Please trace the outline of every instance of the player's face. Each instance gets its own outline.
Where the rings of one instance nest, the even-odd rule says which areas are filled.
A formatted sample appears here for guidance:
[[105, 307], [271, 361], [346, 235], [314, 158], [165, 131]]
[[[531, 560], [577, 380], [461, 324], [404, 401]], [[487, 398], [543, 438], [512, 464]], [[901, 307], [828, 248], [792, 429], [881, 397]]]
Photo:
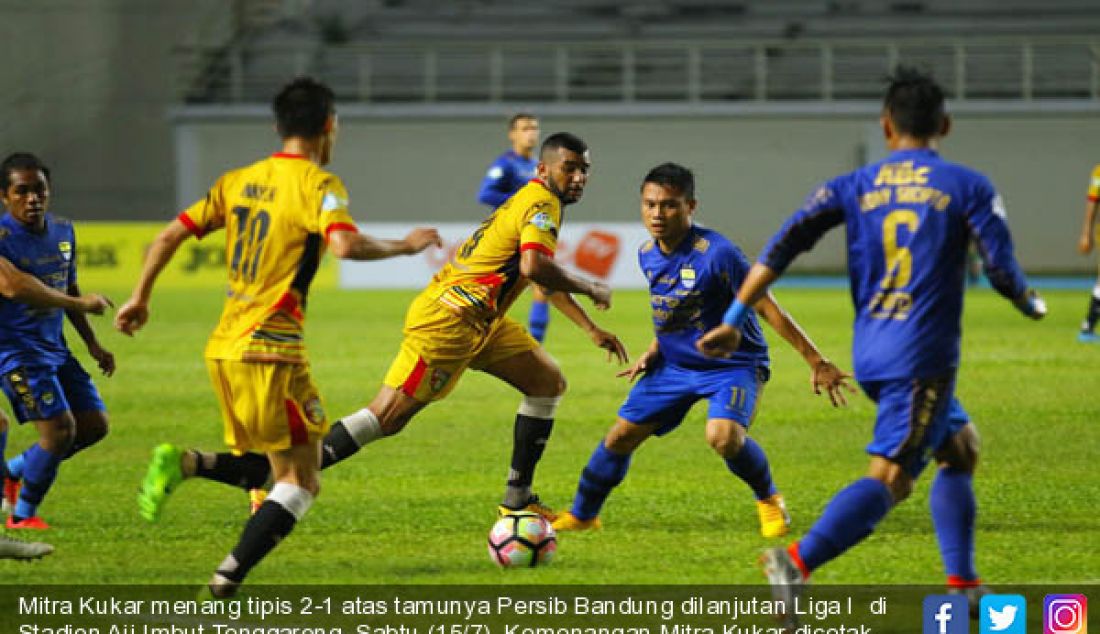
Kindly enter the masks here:
[[525, 118], [518, 120], [514, 126], [509, 130], [509, 139], [513, 147], [528, 153], [532, 151], [538, 143], [540, 130], [538, 120]]
[[44, 226], [45, 215], [47, 210], [50, 192], [48, 182], [44, 174], [38, 169], [13, 169], [9, 175], [10, 183], [7, 190], [3, 192], [3, 201], [10, 214], [19, 222], [30, 227], [38, 229]]
[[665, 245], [674, 246], [690, 231], [696, 201], [689, 200], [680, 190], [659, 184], [646, 182], [643, 187], [641, 197], [641, 213], [643, 224], [652, 237]]
[[558, 148], [543, 161], [539, 163], [538, 169], [539, 175], [546, 183], [549, 189], [565, 204], [575, 203], [581, 198], [588, 179], [588, 173], [591, 165], [588, 151], [582, 154], [563, 148]]

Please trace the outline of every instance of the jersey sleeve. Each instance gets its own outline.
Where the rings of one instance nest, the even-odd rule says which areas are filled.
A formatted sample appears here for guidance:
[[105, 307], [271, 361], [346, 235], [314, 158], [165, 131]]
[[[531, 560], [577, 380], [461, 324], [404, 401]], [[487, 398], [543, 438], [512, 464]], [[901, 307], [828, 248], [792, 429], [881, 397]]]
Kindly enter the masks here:
[[220, 179], [209, 191], [204, 199], [199, 200], [179, 214], [178, 218], [196, 238], [201, 239], [209, 233], [224, 227], [226, 214], [222, 189], [224, 179]]
[[512, 180], [509, 163], [498, 158], [489, 167], [480, 185], [478, 193], [478, 202], [496, 208], [505, 202], [514, 192], [511, 184]]
[[808, 197], [803, 206], [788, 219], [780, 230], [770, 239], [757, 261], [781, 274], [798, 255], [811, 249], [822, 236], [844, 220], [844, 213], [837, 179], [822, 185]]
[[713, 264], [715, 272], [735, 297], [751, 267], [751, 263], [739, 249], [731, 244], [721, 247], [716, 254]]
[[329, 175], [326, 179], [322, 181], [319, 187], [320, 197], [317, 232], [324, 234], [326, 242], [333, 231], [348, 231], [357, 233], [358, 229], [348, 209], [349, 203], [349, 197], [346, 189], [340, 178], [334, 175]]
[[1089, 186], [1087, 192], [1087, 199], [1091, 202], [1100, 202], [1100, 165], [1097, 165], [1093, 170], [1090, 179]]
[[994, 289], [1007, 299], [1015, 299], [1021, 296], [1027, 289], [1026, 279], [1015, 258], [1012, 240], [1006, 220], [1006, 214], [1003, 201], [987, 178], [982, 177], [975, 181], [970, 206], [966, 211], [966, 220], [983, 263], [986, 275]]
[[555, 254], [561, 217], [560, 207], [550, 200], [540, 199], [530, 203], [523, 213], [520, 230], [520, 252], [532, 249], [539, 251], [551, 257]]

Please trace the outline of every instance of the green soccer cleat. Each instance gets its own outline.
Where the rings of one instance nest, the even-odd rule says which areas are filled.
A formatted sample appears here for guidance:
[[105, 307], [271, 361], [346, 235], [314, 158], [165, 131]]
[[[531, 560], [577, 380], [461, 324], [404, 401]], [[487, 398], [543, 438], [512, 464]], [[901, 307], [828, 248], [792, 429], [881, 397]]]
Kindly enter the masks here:
[[182, 449], [168, 443], [157, 446], [153, 451], [153, 456], [141, 485], [138, 495], [139, 512], [143, 518], [151, 522], [156, 522], [162, 512], [163, 506], [169, 495], [184, 479], [181, 467]]

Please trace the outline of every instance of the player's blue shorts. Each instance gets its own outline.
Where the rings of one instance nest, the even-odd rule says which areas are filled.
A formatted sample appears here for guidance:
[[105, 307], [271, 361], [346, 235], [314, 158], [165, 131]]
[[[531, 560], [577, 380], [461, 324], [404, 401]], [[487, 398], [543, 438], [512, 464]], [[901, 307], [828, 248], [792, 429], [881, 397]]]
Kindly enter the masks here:
[[900, 465], [911, 477], [916, 478], [932, 459], [934, 452], [969, 422], [969, 417], [958, 400], [954, 397], [955, 377], [953, 372], [948, 375], [925, 379], [862, 381], [860, 385], [866, 393], [878, 406], [873, 440], [866, 447], [867, 453], [884, 457]]
[[0, 377], [0, 385], [10, 402], [17, 420], [21, 423], [52, 418], [65, 412], [106, 411], [105, 406], [91, 378], [71, 354], [61, 366], [21, 366], [3, 373]]
[[770, 376], [770, 370], [765, 366], [734, 368], [725, 368], [718, 370], [691, 370], [667, 363], [662, 363], [641, 377], [633, 387], [618, 413], [621, 418], [636, 424], [658, 423], [657, 435], [664, 435], [677, 427], [694, 404], [703, 397], [709, 399], [708, 418], [732, 419], [747, 429], [751, 421], [759, 393]]

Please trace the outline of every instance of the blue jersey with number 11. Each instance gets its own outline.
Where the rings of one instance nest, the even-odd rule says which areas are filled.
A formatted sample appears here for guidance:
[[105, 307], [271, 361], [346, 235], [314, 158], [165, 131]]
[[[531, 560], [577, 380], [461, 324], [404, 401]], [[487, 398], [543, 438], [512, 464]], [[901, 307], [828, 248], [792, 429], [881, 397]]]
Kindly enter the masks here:
[[965, 258], [969, 239], [975, 239], [988, 277], [997, 292], [1014, 299], [1026, 291], [1026, 281], [1016, 262], [1002, 202], [988, 179], [977, 171], [943, 160], [931, 148], [896, 151], [883, 160], [827, 182], [791, 217], [762, 253], [758, 261], [781, 273], [798, 253], [808, 249], [829, 229], [844, 222], [847, 232], [848, 266], [852, 298], [856, 309], [852, 359], [858, 380], [878, 380], [937, 376], [959, 364]]

